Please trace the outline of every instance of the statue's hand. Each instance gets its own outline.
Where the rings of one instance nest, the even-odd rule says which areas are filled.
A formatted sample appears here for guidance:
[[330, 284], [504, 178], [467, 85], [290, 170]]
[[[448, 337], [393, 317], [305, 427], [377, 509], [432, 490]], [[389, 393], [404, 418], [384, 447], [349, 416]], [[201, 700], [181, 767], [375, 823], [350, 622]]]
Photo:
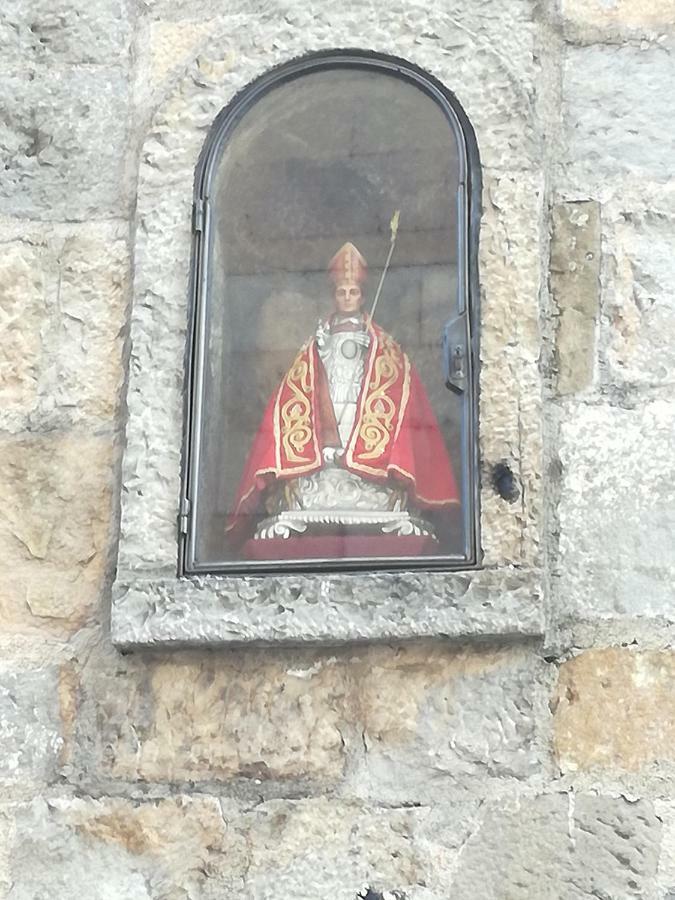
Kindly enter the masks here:
[[338, 464], [344, 453], [344, 449], [335, 447], [325, 447], [322, 452], [324, 462], [328, 464]]
[[318, 323], [315, 333], [317, 347], [320, 353], [325, 350], [326, 344], [326, 339], [329, 331], [325, 322], [321, 320]]
[[371, 340], [370, 334], [366, 331], [359, 331], [361, 332], [356, 332], [351, 336], [356, 344], [362, 347], [367, 348], [369, 347]]

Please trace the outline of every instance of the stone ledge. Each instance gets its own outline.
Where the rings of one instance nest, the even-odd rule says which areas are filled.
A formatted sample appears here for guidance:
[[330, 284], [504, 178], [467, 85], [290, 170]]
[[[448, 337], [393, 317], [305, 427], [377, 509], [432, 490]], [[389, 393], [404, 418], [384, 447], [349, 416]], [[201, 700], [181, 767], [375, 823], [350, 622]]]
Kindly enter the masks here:
[[544, 632], [544, 606], [540, 575], [534, 570], [507, 569], [459, 573], [375, 573], [361, 574], [169, 578], [118, 575], [112, 607], [112, 640], [119, 649], [204, 646], [339, 643], [442, 637], [454, 638], [537, 637]]

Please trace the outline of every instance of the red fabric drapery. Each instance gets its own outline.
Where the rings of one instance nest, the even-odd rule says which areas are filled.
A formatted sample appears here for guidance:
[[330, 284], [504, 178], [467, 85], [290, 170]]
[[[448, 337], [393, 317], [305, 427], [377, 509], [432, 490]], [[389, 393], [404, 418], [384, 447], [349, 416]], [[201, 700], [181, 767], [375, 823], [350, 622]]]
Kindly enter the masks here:
[[[370, 341], [354, 426], [341, 459], [341, 465], [365, 478], [381, 483], [393, 482], [406, 488], [412, 505], [422, 509], [442, 509], [458, 503], [458, 492], [447, 450], [429, 399], [418, 375], [407, 356], [394, 339], [376, 325], [369, 325]], [[323, 464], [322, 450], [327, 446], [335, 446], [337, 434], [325, 376], [314, 337], [302, 348], [268, 403], [244, 468], [228, 530], [237, 531], [259, 513], [262, 495], [274, 481], [290, 479], [317, 471]]]

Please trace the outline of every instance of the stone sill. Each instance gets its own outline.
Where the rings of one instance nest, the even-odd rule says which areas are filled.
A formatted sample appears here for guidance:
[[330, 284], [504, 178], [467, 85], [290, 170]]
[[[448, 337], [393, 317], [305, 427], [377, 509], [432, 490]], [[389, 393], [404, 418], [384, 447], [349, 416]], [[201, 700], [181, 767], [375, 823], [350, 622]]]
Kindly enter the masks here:
[[541, 636], [545, 627], [540, 572], [510, 568], [457, 573], [394, 572], [253, 576], [209, 576], [178, 579], [118, 575], [114, 591], [111, 626], [113, 643], [120, 649], [157, 648], [330, 644], [400, 640], [431, 637], [459, 639], [533, 637]]

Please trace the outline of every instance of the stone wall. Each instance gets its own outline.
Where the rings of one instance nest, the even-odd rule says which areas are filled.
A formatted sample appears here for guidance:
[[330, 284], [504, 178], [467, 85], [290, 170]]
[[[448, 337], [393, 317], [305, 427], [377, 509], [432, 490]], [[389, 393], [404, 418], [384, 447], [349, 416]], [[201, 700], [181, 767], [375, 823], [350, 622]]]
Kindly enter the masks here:
[[[356, 899], [497, 900], [675, 898], [675, 654], [675, 482], [673, 373], [675, 337], [675, 183], [672, 178], [675, 2], [668, 0], [457, 0], [444, 0], [445, 15], [528, 88], [518, 99], [533, 108], [544, 134], [547, 216], [543, 237], [540, 364], [547, 415], [544, 484], [547, 639], [461, 644], [442, 640], [329, 648], [118, 653], [109, 641], [110, 590], [116, 568], [128, 357], [128, 319], [138, 222], [134, 213], [141, 148], [153, 132], [161, 155], [163, 135], [152, 119], [181, 71], [188, 69], [211, 34], [258, 27], [305, 30], [329, 47], [331, 4], [267, 0], [58, 0], [9, 1], [0, 12], [1, 149], [0, 308], [4, 325], [0, 390], [0, 483], [4, 504], [0, 540], [5, 572], [0, 602], [0, 899], [102, 900]], [[424, 26], [427, 6], [406, 1], [392, 11], [412, 31]], [[497, 158], [486, 160], [486, 214], [495, 216], [505, 200], [491, 178]], [[515, 252], [495, 256], [508, 283], [518, 284], [518, 235], [511, 235]], [[346, 3], [339, 16], [359, 44], [361, 5]], [[457, 52], [452, 39], [429, 28], [441, 56]], [[490, 114], [504, 123], [505, 153], [512, 110], [495, 107]]]

